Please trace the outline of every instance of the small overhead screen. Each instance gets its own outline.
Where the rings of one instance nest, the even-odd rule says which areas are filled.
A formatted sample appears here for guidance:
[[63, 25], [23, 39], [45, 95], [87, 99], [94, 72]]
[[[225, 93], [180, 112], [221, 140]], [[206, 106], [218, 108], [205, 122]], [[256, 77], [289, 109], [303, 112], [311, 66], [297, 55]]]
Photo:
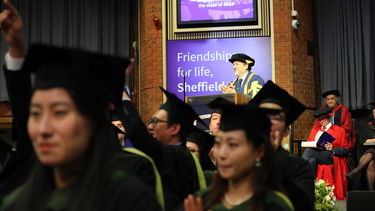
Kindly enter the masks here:
[[177, 28], [188, 28], [211, 27], [239, 26], [250, 25], [258, 25], [258, 19], [257, 0], [177, 0]]

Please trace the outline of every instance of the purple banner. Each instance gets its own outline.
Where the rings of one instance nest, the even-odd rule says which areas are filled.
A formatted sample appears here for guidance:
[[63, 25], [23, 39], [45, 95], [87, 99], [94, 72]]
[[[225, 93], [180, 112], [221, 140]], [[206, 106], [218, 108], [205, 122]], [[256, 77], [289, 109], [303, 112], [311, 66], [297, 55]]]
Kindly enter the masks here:
[[167, 89], [175, 94], [182, 99], [185, 91], [185, 96], [194, 96], [220, 94], [220, 85], [226, 85], [236, 77], [233, 70], [232, 64], [228, 61], [232, 54], [239, 53], [244, 53], [255, 59], [255, 64], [252, 68], [252, 72], [262, 77], [265, 82], [272, 79], [271, 48], [271, 41], [269, 37], [253, 37], [251, 38], [208, 39], [202, 40], [176, 40], [167, 42]]
[[231, 19], [254, 18], [254, 7], [253, 0], [180, 0], [181, 21], [196, 21], [219, 20]]

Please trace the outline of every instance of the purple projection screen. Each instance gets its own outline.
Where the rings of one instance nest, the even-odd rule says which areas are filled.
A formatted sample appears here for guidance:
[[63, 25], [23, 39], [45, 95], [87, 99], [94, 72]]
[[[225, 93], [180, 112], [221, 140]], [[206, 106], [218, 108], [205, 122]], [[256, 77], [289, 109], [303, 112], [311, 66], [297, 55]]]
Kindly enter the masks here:
[[180, 14], [180, 21], [199, 21], [214, 20], [233, 19], [254, 18], [254, 5], [253, 0], [180, 0], [180, 6], [179, 4]]
[[232, 65], [228, 60], [233, 53], [244, 53], [255, 59], [255, 64], [252, 68], [252, 72], [262, 77], [265, 82], [272, 79], [271, 48], [271, 41], [269, 37], [254, 37], [250, 38], [209, 39], [201, 40], [175, 40], [167, 42], [167, 89], [183, 99], [185, 91], [185, 96], [194, 96], [220, 94], [219, 86], [227, 84], [235, 78]]

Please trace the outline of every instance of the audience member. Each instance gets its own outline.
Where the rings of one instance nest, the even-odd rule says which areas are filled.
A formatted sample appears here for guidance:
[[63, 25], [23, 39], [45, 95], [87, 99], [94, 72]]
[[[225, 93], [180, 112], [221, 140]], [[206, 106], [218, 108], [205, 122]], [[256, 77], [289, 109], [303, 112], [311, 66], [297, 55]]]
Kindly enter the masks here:
[[[351, 171], [347, 176], [350, 179], [352, 179], [357, 176], [357, 175], [360, 171], [366, 167], [367, 167], [366, 172], [367, 182], [369, 190], [375, 190], [375, 164], [374, 160], [375, 156], [375, 150], [374, 146], [370, 146], [370, 148], [366, 150], [366, 151], [360, 158], [358, 166]], [[368, 144], [370, 143], [374, 143], [375, 145], [375, 102], [368, 104], [372, 106], [371, 110], [372, 112], [370, 120], [369, 118], [368, 126], [369, 126], [366, 131], [366, 134], [367, 140], [364, 142]]]
[[[354, 146], [356, 141], [355, 132], [353, 128], [352, 118], [349, 109], [345, 106], [339, 103], [341, 95], [339, 91], [337, 90], [330, 90], [323, 93], [322, 96], [325, 100], [326, 104], [320, 108], [327, 107], [331, 110], [329, 121], [330, 120], [331, 124], [337, 125], [342, 127], [345, 131], [345, 136], [349, 145], [349, 150], [351, 150]], [[314, 127], [320, 127], [320, 123], [317, 119], [314, 123]]]
[[[24, 183], [1, 201], [1, 210], [118, 210], [122, 209], [137, 210], [159, 210], [160, 208], [152, 192], [142, 183], [113, 166], [115, 147], [114, 142], [109, 142], [114, 136], [109, 117], [109, 104], [121, 105], [121, 95], [123, 84], [123, 70], [129, 62], [123, 59], [96, 54], [76, 49], [68, 49], [39, 45], [32, 45], [25, 60], [25, 48], [22, 29], [22, 21], [17, 11], [8, 0], [4, 0], [5, 9], [0, 15], [0, 25], [9, 49], [5, 59], [5, 73], [8, 91], [19, 135], [16, 150], [23, 154], [21, 161], [33, 157], [33, 152], [27, 149], [26, 142], [31, 144], [37, 158], [32, 169], [28, 166], [20, 166], [25, 169], [31, 169], [31, 174], [21, 175], [14, 174], [20, 167], [17, 162], [12, 164], [4, 176], [23, 177], [11, 186], [15, 188], [22, 183]], [[35, 73], [35, 79], [32, 87], [30, 77], [31, 72]], [[4, 177], [1, 182], [5, 183], [11, 181]], [[141, 200], [148, 200], [147, 204], [137, 202]], [[108, 70], [103, 74], [102, 69]]]
[[275, 151], [276, 157], [276, 161], [281, 171], [280, 177], [284, 188], [285, 188], [287, 196], [290, 198], [296, 210], [313, 210], [314, 194], [314, 181], [315, 177], [312, 169], [307, 162], [300, 158], [293, 155], [281, 147], [281, 142], [283, 138], [288, 136], [289, 130], [289, 125], [291, 124], [305, 111], [306, 107], [286, 91], [275, 84], [271, 81], [268, 81], [255, 97], [250, 102], [250, 104], [255, 104], [262, 108], [275, 109], [281, 112], [277, 114], [267, 114], [271, 122], [271, 143]]
[[167, 102], [162, 105], [158, 111], [154, 113], [146, 128], [139, 116], [137, 111], [129, 100], [124, 101], [123, 105], [126, 114], [124, 122], [127, 133], [134, 146], [152, 158], [153, 158], [162, 178], [165, 197], [165, 205], [166, 210], [174, 210], [179, 208], [182, 204], [184, 198], [188, 195], [206, 187], [204, 176], [199, 161], [190, 151], [186, 149], [186, 137], [193, 129], [193, 122], [196, 120], [201, 121], [199, 117], [192, 107], [177, 98], [177, 96], [163, 89], [162, 90], [167, 97]]
[[202, 169], [204, 172], [205, 177], [206, 181], [207, 184], [211, 184], [212, 178], [216, 173], [216, 168], [211, 159], [209, 154], [213, 146], [215, 141], [215, 137], [200, 129], [196, 127], [195, 127], [193, 131], [188, 135], [186, 145], [187, 148], [196, 155], [199, 160], [201, 164]]
[[121, 107], [116, 107], [112, 112], [111, 119], [115, 130], [116, 138], [115, 142], [120, 144], [116, 144], [121, 151], [120, 153], [116, 153], [115, 160], [115, 166], [119, 169], [123, 170], [135, 176], [150, 187], [150, 188], [155, 190], [155, 194], [162, 208], [164, 208], [164, 196], [161, 178], [153, 159], [141, 151], [135, 148], [131, 147], [124, 147], [126, 141], [125, 128], [123, 122], [124, 117], [124, 113]]
[[342, 127], [335, 125], [330, 122], [330, 115], [331, 111], [328, 107], [323, 107], [315, 112], [314, 116], [319, 120], [321, 126], [313, 126], [307, 141], [312, 141], [317, 142], [324, 132], [330, 134], [335, 140], [331, 143], [327, 142], [324, 147], [324, 149], [316, 148], [306, 148], [302, 157], [310, 163], [316, 170], [316, 178], [319, 179], [327, 180], [335, 187], [334, 192], [337, 200], [342, 200], [346, 199], [347, 186], [347, 182], [346, 175], [348, 171], [346, 160], [346, 156], [348, 152], [349, 146], [346, 140], [345, 135], [345, 131]]
[[279, 185], [275, 172], [274, 153], [269, 140], [270, 128], [270, 122], [265, 113], [258, 108], [252, 107], [248, 105], [233, 105], [223, 108], [220, 130], [216, 138], [216, 142], [214, 146], [215, 157], [217, 158], [217, 163], [218, 173], [215, 177], [211, 186], [197, 195], [201, 197], [196, 198], [191, 195], [184, 202], [185, 211], [196, 210], [211, 210], [215, 211], [222, 210], [294, 210], [293, 206], [289, 200], [283, 193], [279, 192]]
[[[22, 77], [32, 72], [36, 73], [32, 94], [27, 128], [37, 159], [30, 176], [25, 183], [2, 201], [2, 210], [57, 210], [118, 210], [122, 209], [137, 210], [159, 210], [160, 208], [152, 192], [144, 185], [136, 179], [128, 176], [125, 172], [114, 168], [113, 159], [116, 148], [113, 142], [107, 142], [113, 139], [113, 132], [108, 115], [108, 102], [114, 103], [118, 99], [117, 103], [121, 104], [122, 79], [121, 70], [127, 66], [126, 60], [98, 55], [82, 51], [36, 45], [31, 47], [22, 69], [17, 72], [5, 72], [10, 81], [25, 81]], [[137, 202], [146, 198], [150, 202], [146, 204]], [[105, 75], [100, 71], [105, 68], [107, 70]], [[95, 87], [87, 85], [95, 83]], [[30, 90], [22, 90], [26, 93]], [[131, 191], [133, 194], [125, 194]], [[24, 96], [14, 96], [20, 98]]]

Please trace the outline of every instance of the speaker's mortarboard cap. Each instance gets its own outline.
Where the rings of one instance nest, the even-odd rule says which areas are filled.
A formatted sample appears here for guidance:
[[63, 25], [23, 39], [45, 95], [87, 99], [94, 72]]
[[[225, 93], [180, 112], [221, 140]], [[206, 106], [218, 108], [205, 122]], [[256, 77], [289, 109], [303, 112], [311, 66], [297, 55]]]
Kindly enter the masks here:
[[240, 61], [248, 64], [250, 68], [251, 67], [254, 66], [255, 62], [255, 60], [249, 56], [245, 54], [241, 53], [236, 53], [238, 54], [233, 54], [229, 60], [232, 64], [235, 61]]

